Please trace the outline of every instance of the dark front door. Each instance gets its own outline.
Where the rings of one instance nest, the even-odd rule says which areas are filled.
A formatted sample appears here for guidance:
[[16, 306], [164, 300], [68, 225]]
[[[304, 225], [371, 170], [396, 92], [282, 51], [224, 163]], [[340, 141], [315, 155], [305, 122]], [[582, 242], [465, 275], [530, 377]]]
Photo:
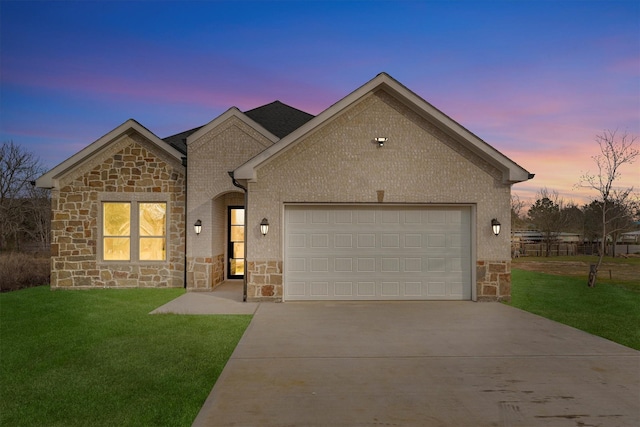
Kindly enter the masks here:
[[243, 278], [245, 265], [245, 245], [244, 226], [245, 212], [244, 207], [238, 206], [232, 206], [228, 208], [228, 259], [227, 278], [232, 279]]

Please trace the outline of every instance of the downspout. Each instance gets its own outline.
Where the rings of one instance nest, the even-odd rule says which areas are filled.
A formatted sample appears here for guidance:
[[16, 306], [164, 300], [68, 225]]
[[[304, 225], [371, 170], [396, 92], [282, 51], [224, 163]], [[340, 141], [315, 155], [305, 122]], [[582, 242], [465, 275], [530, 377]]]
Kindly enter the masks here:
[[[183, 288], [186, 289], [187, 287], [187, 269], [188, 265], [187, 258], [187, 239], [189, 228], [187, 222], [187, 208], [188, 188], [187, 181], [188, 177], [187, 168], [187, 158], [188, 157], [184, 156], [180, 159], [182, 160], [182, 164], [185, 168], [185, 176], [184, 189], [185, 199], [184, 216], [185, 224], [184, 222], [185, 232], [184, 260], [183, 277]], [[186, 146], [186, 139], [184, 139], [185, 144]]]
[[248, 238], [247, 228], [248, 196], [248, 192], [246, 187], [242, 185], [235, 179], [234, 175], [234, 171], [229, 171], [228, 173], [232, 180], [233, 185], [243, 190], [244, 194], [244, 227], [245, 245], [244, 252], [245, 266], [243, 278], [243, 302], [247, 302], [247, 259], [248, 247], [246, 239]]

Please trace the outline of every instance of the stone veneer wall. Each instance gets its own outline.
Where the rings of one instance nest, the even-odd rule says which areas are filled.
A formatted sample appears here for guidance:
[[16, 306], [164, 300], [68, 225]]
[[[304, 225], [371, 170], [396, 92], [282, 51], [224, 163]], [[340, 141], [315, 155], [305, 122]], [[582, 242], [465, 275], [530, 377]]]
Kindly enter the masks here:
[[[102, 154], [68, 173], [59, 179], [59, 189], [52, 190], [52, 262], [51, 289], [68, 288], [117, 287], [182, 287], [184, 282], [185, 210], [184, 168], [178, 160], [162, 153], [154, 153], [161, 150], [138, 134], [133, 134], [116, 141]], [[100, 235], [101, 201], [149, 201], [166, 202], [168, 212], [167, 261], [141, 262], [101, 261]]]
[[483, 261], [479, 260], [476, 264], [476, 275], [477, 297], [477, 301], [510, 301], [511, 297], [511, 261]]
[[187, 260], [187, 276], [188, 290], [193, 291], [208, 291], [220, 284], [224, 281], [224, 271], [225, 259], [223, 254], [211, 257], [189, 257]]
[[247, 281], [247, 290], [248, 300], [274, 300], [278, 301], [282, 300], [283, 274], [282, 265], [282, 261], [272, 260], [258, 262], [252, 261], [248, 262], [246, 267]]

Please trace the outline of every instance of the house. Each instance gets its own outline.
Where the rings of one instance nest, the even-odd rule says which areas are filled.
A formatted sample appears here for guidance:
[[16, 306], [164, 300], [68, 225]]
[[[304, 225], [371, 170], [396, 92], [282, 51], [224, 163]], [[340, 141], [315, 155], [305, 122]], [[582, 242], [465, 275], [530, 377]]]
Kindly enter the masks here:
[[[383, 72], [315, 117], [277, 101], [246, 112], [233, 107], [204, 126], [162, 139], [134, 120], [127, 121], [37, 179], [37, 186], [52, 189], [52, 288], [135, 287], [186, 287], [187, 291], [208, 291], [227, 280], [243, 280], [245, 300], [501, 300], [510, 298], [510, 186], [534, 176], [388, 75]], [[502, 229], [497, 236], [491, 227], [502, 221]]]

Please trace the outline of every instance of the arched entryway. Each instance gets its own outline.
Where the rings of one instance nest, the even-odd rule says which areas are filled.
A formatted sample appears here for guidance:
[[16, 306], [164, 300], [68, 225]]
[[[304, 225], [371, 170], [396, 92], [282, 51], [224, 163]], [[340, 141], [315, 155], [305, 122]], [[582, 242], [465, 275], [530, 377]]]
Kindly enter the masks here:
[[212, 264], [211, 286], [214, 288], [226, 280], [242, 280], [244, 276], [245, 259], [244, 230], [245, 211], [244, 206], [244, 194], [240, 192], [228, 192], [215, 197], [212, 201], [212, 238], [211, 242]]

